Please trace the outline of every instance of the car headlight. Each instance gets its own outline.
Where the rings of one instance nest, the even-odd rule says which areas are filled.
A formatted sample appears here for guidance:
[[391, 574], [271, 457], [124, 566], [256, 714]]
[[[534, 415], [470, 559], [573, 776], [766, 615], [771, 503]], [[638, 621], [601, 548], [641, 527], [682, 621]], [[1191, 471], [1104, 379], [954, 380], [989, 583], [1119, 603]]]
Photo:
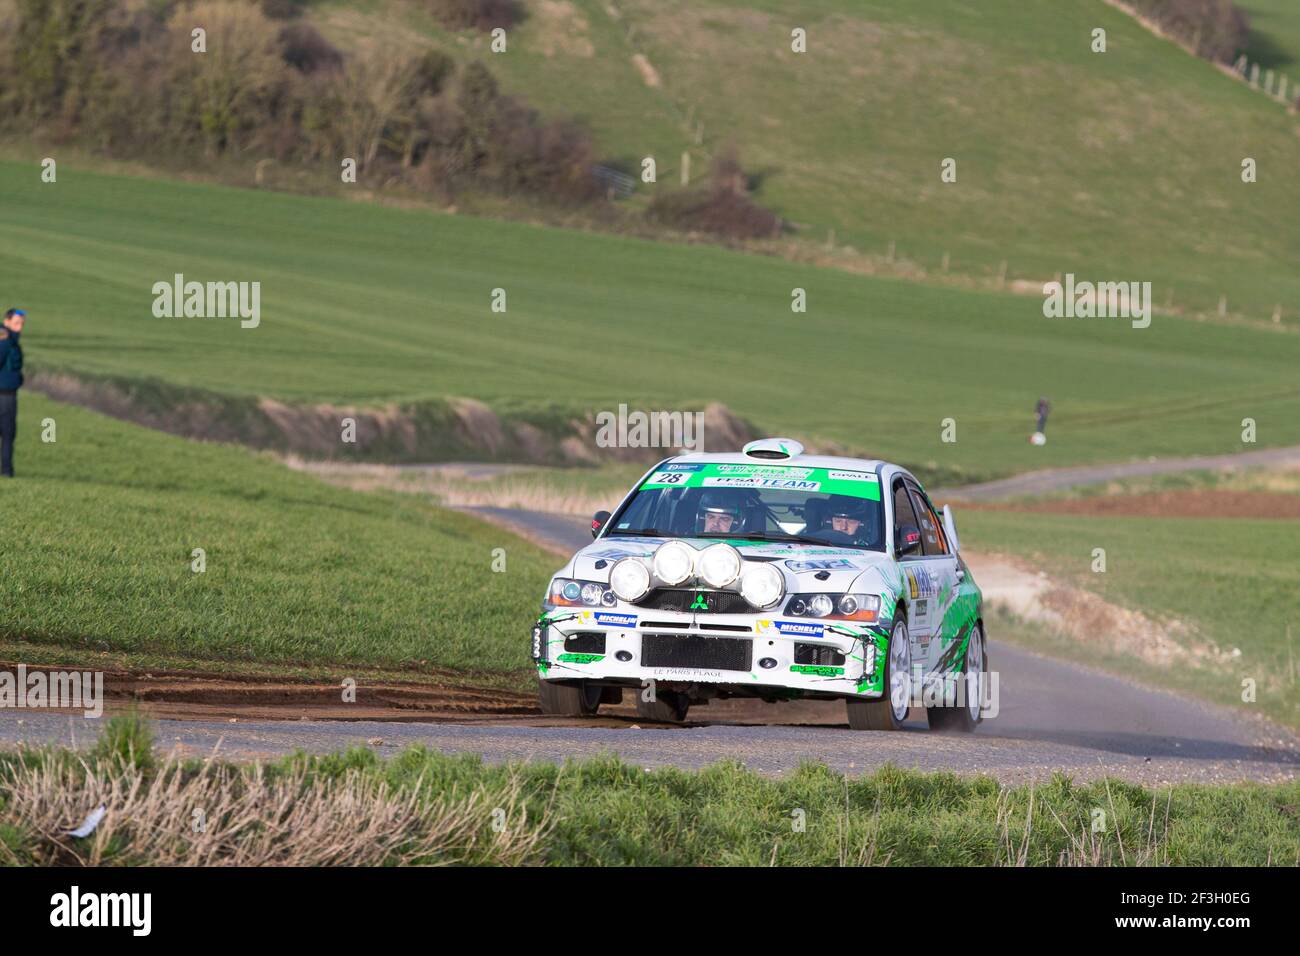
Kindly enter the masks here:
[[679, 541], [669, 541], [659, 547], [653, 556], [653, 566], [656, 577], [666, 585], [675, 586], [684, 583], [694, 572], [696, 552], [693, 548]]
[[723, 543], [718, 543], [707, 548], [701, 552], [698, 561], [701, 576], [706, 583], [714, 588], [726, 588], [736, 581], [741, 572], [742, 560], [738, 551], [730, 545]]
[[784, 593], [784, 580], [780, 572], [770, 564], [748, 563], [740, 575], [740, 592], [747, 602], [756, 608], [763, 609], [773, 606], [780, 600]]
[[869, 622], [877, 621], [880, 605], [880, 596], [872, 594], [846, 593], [844, 594], [798, 594], [793, 596], [786, 608], [786, 613], [792, 616], [801, 616]]
[[650, 573], [642, 561], [635, 558], [625, 557], [616, 562], [610, 571], [610, 589], [620, 599], [631, 604], [640, 599], [650, 590]]
[[614, 594], [601, 583], [588, 581], [557, 578], [552, 581], [547, 600], [551, 605], [559, 607], [583, 607], [614, 606], [616, 602]]

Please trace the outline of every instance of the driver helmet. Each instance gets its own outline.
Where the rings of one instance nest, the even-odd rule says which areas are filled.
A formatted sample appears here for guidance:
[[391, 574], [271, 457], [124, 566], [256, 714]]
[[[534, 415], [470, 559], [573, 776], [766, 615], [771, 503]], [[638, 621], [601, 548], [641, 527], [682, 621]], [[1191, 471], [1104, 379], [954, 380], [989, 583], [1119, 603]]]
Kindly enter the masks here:
[[851, 535], [856, 536], [863, 531], [868, 519], [867, 503], [862, 499], [846, 495], [832, 495], [828, 503], [827, 514], [831, 521], [832, 529]]
[[706, 491], [700, 498], [696, 518], [696, 531], [712, 533], [735, 533], [741, 530], [744, 522], [742, 509], [738, 500], [733, 496], [715, 491]]

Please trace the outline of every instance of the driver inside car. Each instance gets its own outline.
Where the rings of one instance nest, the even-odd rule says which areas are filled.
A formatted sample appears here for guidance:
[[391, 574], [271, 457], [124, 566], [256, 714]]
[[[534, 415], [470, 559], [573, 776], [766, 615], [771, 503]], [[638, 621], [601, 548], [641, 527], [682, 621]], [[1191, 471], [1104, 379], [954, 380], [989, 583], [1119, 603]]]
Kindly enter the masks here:
[[701, 497], [697, 511], [695, 529], [696, 533], [721, 534], [737, 533], [743, 529], [743, 514], [739, 501], [732, 496], [718, 492], [710, 491], [704, 493]]
[[829, 501], [828, 512], [830, 520], [829, 534], [856, 544], [866, 544], [868, 529], [868, 515], [866, 502], [861, 499], [843, 495], [832, 495]]

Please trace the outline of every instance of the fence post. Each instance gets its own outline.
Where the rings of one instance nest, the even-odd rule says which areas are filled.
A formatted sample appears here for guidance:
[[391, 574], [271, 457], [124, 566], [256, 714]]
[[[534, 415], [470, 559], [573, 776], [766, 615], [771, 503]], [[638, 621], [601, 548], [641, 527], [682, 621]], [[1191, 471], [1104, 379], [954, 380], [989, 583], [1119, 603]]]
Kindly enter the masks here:
[[681, 184], [683, 188], [689, 186], [690, 178], [690, 155], [688, 151], [683, 151], [681, 159]]
[[1258, 87], [1259, 83], [1259, 78], [1260, 68], [1258, 63], [1251, 64], [1250, 79], [1250, 83], [1252, 87]]

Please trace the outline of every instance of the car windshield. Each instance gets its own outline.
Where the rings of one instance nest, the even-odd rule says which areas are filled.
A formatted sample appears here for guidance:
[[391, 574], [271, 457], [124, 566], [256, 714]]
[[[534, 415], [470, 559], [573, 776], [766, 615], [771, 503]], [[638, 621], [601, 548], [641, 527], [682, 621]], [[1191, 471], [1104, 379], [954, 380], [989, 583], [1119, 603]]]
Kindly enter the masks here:
[[713, 538], [737, 541], [800, 542], [880, 551], [884, 550], [883, 513], [878, 477], [871, 472], [798, 466], [679, 462], [667, 464], [647, 477], [630, 500], [608, 525], [607, 535]]

